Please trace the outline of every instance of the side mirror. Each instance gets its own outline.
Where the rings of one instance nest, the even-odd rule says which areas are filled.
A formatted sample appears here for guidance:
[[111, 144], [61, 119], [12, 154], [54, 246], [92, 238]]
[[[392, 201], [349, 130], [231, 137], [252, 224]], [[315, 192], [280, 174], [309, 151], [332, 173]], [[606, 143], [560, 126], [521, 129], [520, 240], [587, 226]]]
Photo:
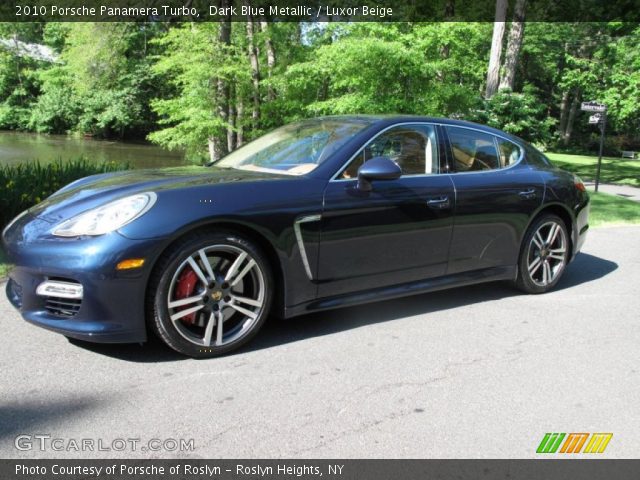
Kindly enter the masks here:
[[371, 191], [372, 189], [371, 180], [394, 180], [399, 178], [402, 174], [401, 168], [388, 157], [374, 157], [363, 164], [358, 170], [358, 189], [365, 191]]

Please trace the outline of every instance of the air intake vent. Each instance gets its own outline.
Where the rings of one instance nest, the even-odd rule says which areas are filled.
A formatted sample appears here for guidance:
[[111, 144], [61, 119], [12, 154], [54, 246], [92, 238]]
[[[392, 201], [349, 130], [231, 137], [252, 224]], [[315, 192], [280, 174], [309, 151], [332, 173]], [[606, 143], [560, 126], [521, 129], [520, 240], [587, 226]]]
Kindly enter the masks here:
[[53, 315], [64, 318], [73, 318], [78, 312], [82, 303], [82, 299], [72, 299], [56, 297], [47, 297], [45, 307], [48, 312]]
[[36, 294], [45, 298], [45, 307], [46, 311], [55, 316], [63, 318], [70, 318], [75, 316], [80, 309], [83, 296], [83, 288], [81, 284], [73, 280], [58, 278], [50, 278], [41, 283], [36, 290]]

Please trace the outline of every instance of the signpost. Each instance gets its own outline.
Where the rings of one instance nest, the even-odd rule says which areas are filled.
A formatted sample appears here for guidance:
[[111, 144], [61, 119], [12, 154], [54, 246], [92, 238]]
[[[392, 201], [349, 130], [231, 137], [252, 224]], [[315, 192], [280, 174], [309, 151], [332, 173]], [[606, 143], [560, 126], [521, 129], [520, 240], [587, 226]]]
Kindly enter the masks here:
[[599, 124], [601, 133], [600, 140], [599, 154], [597, 168], [595, 183], [595, 190], [597, 193], [599, 184], [604, 141], [604, 136], [606, 125], [607, 109], [606, 105], [591, 101], [589, 102], [583, 102], [581, 105], [581, 111], [594, 112], [594, 114], [590, 116], [589, 121], [590, 124]]

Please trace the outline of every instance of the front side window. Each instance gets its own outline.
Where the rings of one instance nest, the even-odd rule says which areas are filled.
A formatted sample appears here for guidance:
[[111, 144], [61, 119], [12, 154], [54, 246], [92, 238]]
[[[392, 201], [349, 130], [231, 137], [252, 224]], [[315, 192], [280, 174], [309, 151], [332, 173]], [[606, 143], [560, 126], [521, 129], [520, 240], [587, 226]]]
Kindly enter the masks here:
[[356, 134], [368, 126], [374, 120], [344, 120], [327, 118], [302, 121], [287, 125], [279, 128], [234, 151], [216, 163], [215, 166], [227, 168], [294, 175], [303, 175], [312, 171], [325, 161], [345, 143]]
[[403, 175], [421, 175], [439, 173], [439, 168], [437, 143], [435, 127], [430, 125], [404, 125], [391, 128], [375, 138], [360, 151], [343, 171], [336, 178], [343, 179], [356, 178], [358, 170], [363, 163], [375, 157], [388, 157], [399, 165]]
[[487, 134], [476, 130], [454, 127], [447, 127], [447, 131], [449, 138], [456, 171], [461, 172], [491, 170], [501, 168], [501, 167], [493, 135]]

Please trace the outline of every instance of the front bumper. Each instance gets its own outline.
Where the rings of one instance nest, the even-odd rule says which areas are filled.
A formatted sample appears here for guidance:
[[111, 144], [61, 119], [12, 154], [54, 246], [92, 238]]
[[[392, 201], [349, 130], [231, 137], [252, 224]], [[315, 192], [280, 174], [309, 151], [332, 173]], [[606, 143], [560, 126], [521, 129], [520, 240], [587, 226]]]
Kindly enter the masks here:
[[573, 259], [580, 252], [586, 239], [589, 227], [590, 199], [585, 192], [583, 201], [576, 210], [576, 225], [574, 229], [574, 234], [572, 240], [574, 246], [573, 251]]
[[[95, 342], [114, 343], [144, 342], [147, 338], [145, 322], [145, 309], [146, 287], [150, 272], [163, 247], [162, 239], [142, 240], [131, 240], [115, 232], [103, 236], [79, 239], [41, 238], [26, 238], [23, 228], [4, 232], [3, 241], [10, 260], [14, 265], [9, 274], [6, 290], [7, 298], [28, 322], [69, 337]], [[82, 300], [70, 300], [38, 295], [35, 290], [43, 282], [50, 279], [81, 284], [83, 288]], [[116, 264], [125, 258], [145, 258], [145, 265], [139, 269], [124, 271], [116, 271]]]

